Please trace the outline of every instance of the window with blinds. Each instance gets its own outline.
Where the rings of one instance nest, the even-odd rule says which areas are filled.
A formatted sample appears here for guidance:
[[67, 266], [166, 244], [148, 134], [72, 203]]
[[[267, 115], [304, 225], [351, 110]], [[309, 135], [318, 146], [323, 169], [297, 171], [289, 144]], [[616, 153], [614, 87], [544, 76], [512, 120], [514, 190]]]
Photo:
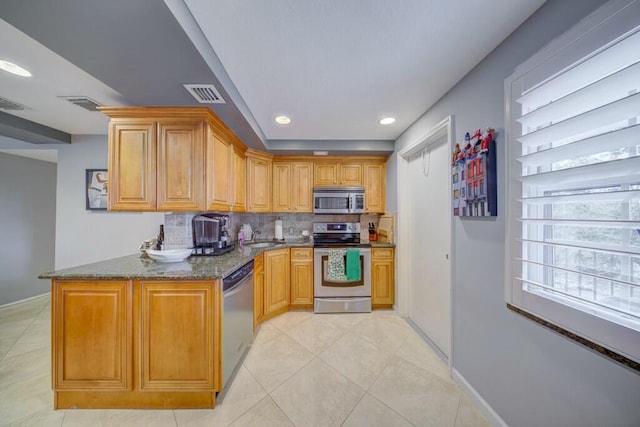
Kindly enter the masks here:
[[[607, 15], [598, 20], [592, 15], [586, 30], [565, 35], [564, 45], [548, 51], [524, 64], [505, 83], [507, 106], [509, 190], [508, 225], [508, 284], [507, 299], [513, 304], [613, 349], [635, 360], [640, 360], [640, 261], [640, 22], [637, 2], [616, 1], [616, 13], [611, 13], [612, 3], [595, 13], [605, 11]], [[593, 317], [586, 322], [584, 315]], [[636, 343], [625, 343], [634, 338]]]

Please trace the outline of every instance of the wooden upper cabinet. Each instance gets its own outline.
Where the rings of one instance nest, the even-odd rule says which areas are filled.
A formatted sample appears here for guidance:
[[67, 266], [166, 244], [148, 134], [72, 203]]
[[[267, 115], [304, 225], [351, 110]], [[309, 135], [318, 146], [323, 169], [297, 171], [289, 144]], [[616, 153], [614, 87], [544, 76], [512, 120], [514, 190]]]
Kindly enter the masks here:
[[313, 189], [313, 164], [310, 162], [273, 162], [273, 199], [272, 212], [313, 212], [313, 207], [312, 193]]
[[316, 162], [314, 166], [314, 186], [339, 186], [338, 171], [338, 163], [332, 163]]
[[175, 123], [160, 121], [158, 127], [157, 210], [170, 210], [196, 211], [204, 209], [203, 197], [204, 191], [204, 127], [202, 122], [179, 122]]
[[109, 201], [108, 206], [110, 210], [131, 211], [152, 211], [156, 209], [156, 129], [155, 122], [151, 120], [112, 120], [109, 129], [108, 164], [108, 187]]
[[356, 187], [360, 187], [364, 185], [363, 168], [363, 164], [359, 162], [353, 163], [341, 163], [339, 169], [339, 185], [342, 186], [349, 187], [353, 186]]
[[288, 212], [292, 211], [292, 166], [290, 162], [273, 162], [273, 184], [272, 189], [273, 195], [272, 212]]
[[234, 163], [233, 200], [232, 210], [235, 212], [246, 212], [246, 160], [243, 152], [234, 147], [233, 155]]
[[99, 109], [111, 118], [109, 130], [109, 210], [149, 211], [157, 210], [184, 211], [218, 210], [223, 211], [244, 211], [246, 203], [246, 176], [243, 153], [246, 147], [225, 124], [206, 107], [128, 107], [108, 108]]
[[270, 156], [259, 154], [252, 150], [246, 152], [247, 180], [247, 212], [272, 212], [272, 161]]
[[62, 390], [117, 390], [124, 391], [131, 390], [133, 386], [132, 354], [132, 285], [130, 281], [91, 282], [87, 281], [55, 281], [52, 294], [52, 312], [54, 317], [52, 321], [53, 356], [53, 389], [57, 391]]
[[206, 156], [206, 210], [221, 210], [225, 211], [229, 210], [232, 204], [233, 178], [233, 168], [234, 164], [233, 151], [233, 145], [224, 138], [215, 133], [211, 126], [207, 131]]
[[313, 172], [314, 170], [312, 162], [294, 162], [292, 165], [292, 201], [293, 211], [298, 212], [304, 212], [309, 213], [313, 212]]
[[333, 186], [344, 187], [360, 187], [364, 186], [363, 162], [336, 162], [322, 161], [315, 163], [314, 172], [314, 186], [321, 187]]
[[386, 190], [386, 169], [384, 163], [365, 163], [364, 167], [365, 205], [365, 212], [370, 213], [385, 213]]

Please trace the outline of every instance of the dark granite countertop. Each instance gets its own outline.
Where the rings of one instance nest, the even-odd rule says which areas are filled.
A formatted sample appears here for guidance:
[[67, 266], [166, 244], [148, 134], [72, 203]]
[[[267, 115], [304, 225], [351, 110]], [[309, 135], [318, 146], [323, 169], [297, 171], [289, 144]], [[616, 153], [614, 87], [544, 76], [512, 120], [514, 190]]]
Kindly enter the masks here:
[[242, 249], [238, 247], [231, 252], [220, 256], [191, 256], [184, 261], [176, 263], [162, 263], [156, 262], [143, 254], [135, 254], [84, 265], [44, 273], [38, 277], [44, 279], [54, 278], [59, 279], [145, 279], [152, 280], [169, 279], [192, 280], [221, 279], [225, 277], [254, 258], [260, 253], [270, 250], [291, 247], [312, 247], [312, 243], [308, 241], [292, 241], [266, 248], [256, 248], [246, 244]]

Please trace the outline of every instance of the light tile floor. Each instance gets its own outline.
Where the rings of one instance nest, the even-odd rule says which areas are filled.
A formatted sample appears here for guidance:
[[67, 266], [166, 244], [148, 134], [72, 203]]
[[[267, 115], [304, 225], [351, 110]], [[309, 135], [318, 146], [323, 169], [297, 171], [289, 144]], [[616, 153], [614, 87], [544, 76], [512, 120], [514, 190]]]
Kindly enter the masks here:
[[215, 410], [52, 410], [53, 395], [50, 386], [50, 303], [48, 297], [0, 309], [0, 425], [41, 426], [269, 426], [342, 426], [346, 427], [375, 426], [490, 426], [487, 421], [449, 377], [447, 367], [404, 320], [391, 311], [376, 311], [370, 314], [333, 314], [315, 315], [309, 312], [292, 312], [284, 314], [262, 325], [252, 347], [222, 403]]

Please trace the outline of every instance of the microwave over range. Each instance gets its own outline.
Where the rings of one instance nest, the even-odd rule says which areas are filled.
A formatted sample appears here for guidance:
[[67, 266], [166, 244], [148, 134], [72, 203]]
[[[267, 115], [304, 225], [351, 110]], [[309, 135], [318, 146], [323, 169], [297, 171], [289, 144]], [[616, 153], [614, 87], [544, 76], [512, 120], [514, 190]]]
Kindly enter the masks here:
[[365, 205], [365, 191], [363, 187], [314, 187], [313, 195], [314, 199], [314, 214], [360, 214], [364, 213]]

